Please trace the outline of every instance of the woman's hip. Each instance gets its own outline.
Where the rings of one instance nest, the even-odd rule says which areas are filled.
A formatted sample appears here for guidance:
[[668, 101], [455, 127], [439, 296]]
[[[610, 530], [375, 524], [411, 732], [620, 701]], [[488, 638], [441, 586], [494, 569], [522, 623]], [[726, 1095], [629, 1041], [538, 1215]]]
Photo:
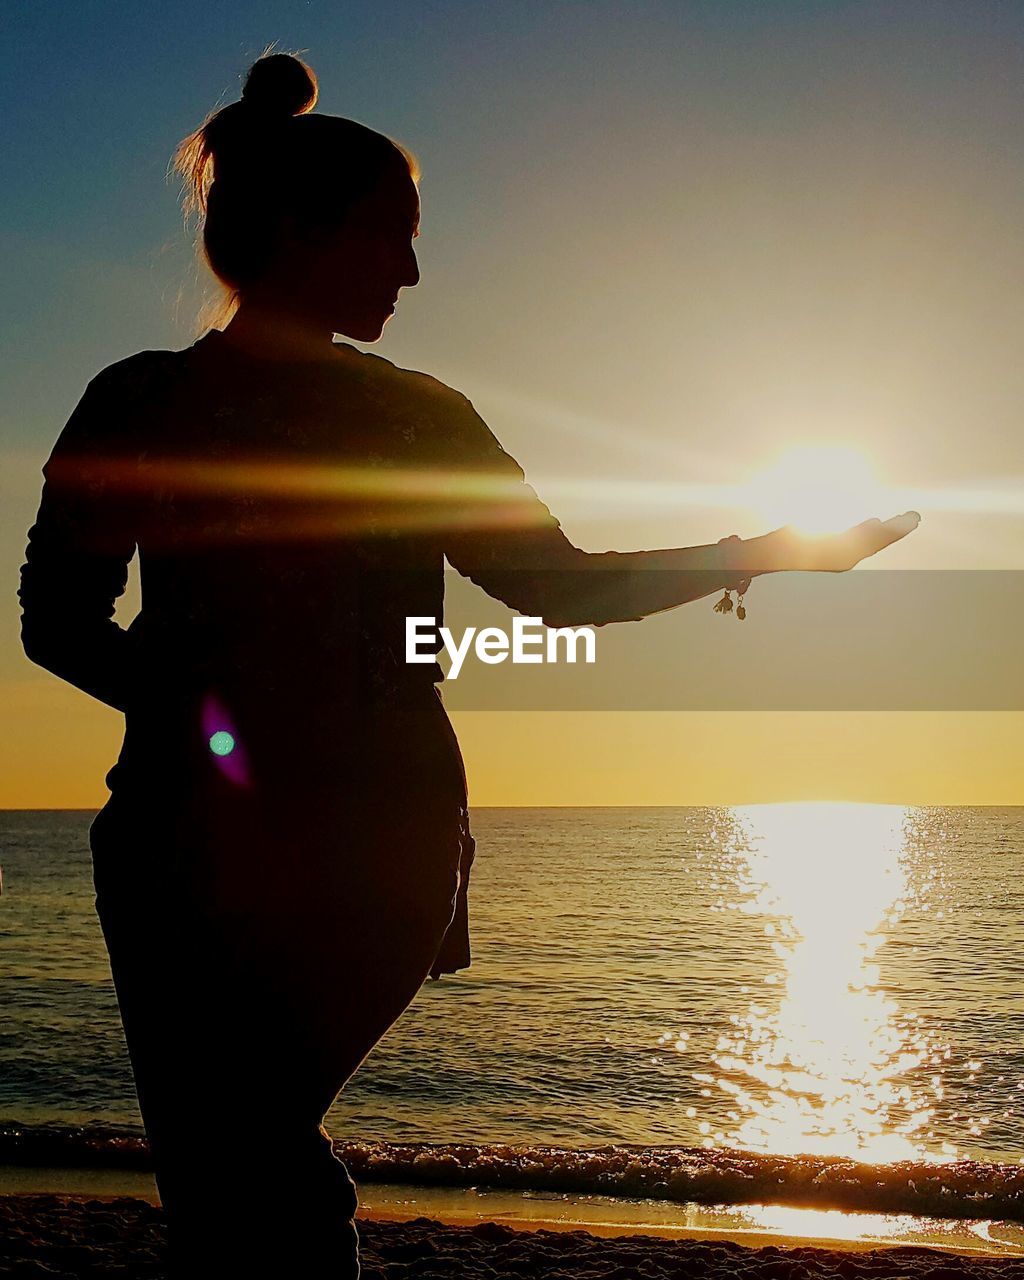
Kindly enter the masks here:
[[180, 913], [183, 907], [213, 915], [243, 911], [315, 911], [323, 905], [336, 913], [358, 903], [367, 911], [437, 915], [454, 898], [464, 852], [467, 816], [462, 789], [437, 769], [436, 762], [424, 766], [430, 777], [380, 771], [348, 785], [269, 796], [235, 796], [197, 803], [197, 796], [181, 796], [178, 803], [123, 789], [110, 797], [89, 828], [96, 896], [111, 905]]

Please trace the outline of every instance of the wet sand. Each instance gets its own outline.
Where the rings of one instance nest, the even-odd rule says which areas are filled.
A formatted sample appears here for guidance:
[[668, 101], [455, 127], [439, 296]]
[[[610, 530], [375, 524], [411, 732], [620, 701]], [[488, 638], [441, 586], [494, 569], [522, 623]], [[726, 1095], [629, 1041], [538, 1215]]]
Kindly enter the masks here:
[[[364, 1280], [488, 1280], [511, 1275], [527, 1280], [697, 1280], [803, 1280], [815, 1277], [835, 1277], [839, 1280], [1024, 1280], [1024, 1258], [979, 1257], [914, 1246], [882, 1249], [816, 1248], [798, 1242], [754, 1248], [729, 1240], [666, 1239], [644, 1234], [597, 1234], [580, 1230], [531, 1230], [488, 1221], [460, 1227], [421, 1217], [399, 1221], [359, 1216]], [[0, 1275], [29, 1280], [87, 1280], [92, 1277], [122, 1277], [126, 1280], [158, 1280], [163, 1276], [164, 1232], [161, 1209], [148, 1201], [133, 1198], [91, 1199], [50, 1193], [0, 1196]]]

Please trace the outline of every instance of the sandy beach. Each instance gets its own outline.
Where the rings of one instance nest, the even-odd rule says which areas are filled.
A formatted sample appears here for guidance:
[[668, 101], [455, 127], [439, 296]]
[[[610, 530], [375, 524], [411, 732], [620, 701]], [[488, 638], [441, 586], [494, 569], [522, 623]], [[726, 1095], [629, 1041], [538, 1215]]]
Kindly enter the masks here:
[[[917, 1247], [872, 1250], [822, 1249], [798, 1244], [749, 1248], [731, 1241], [668, 1240], [646, 1235], [601, 1236], [578, 1230], [522, 1230], [487, 1221], [466, 1227], [443, 1224], [425, 1217], [400, 1222], [359, 1216], [364, 1280], [463, 1280], [511, 1276], [552, 1280], [661, 1280], [708, 1277], [712, 1280], [798, 1280], [832, 1276], [845, 1280], [982, 1280], [1024, 1280], [1024, 1259], [988, 1259]], [[45, 1194], [0, 1196], [0, 1275], [30, 1280], [87, 1280], [92, 1277], [123, 1277], [127, 1280], [157, 1280], [164, 1275], [165, 1228], [159, 1206], [134, 1198], [97, 1199]]]

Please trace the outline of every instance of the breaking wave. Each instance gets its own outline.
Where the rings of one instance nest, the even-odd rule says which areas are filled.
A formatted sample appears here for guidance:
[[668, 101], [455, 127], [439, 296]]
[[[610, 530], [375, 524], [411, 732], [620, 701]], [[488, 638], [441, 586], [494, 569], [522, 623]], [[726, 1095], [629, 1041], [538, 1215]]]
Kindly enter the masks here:
[[[946, 1163], [907, 1161], [873, 1165], [842, 1157], [776, 1155], [679, 1147], [645, 1147], [621, 1144], [575, 1149], [539, 1145], [391, 1143], [334, 1141], [335, 1150], [357, 1181], [595, 1194], [708, 1205], [773, 1204], [965, 1219], [999, 1219], [1024, 1223], [1024, 1166], [963, 1160]], [[23, 1125], [13, 1122], [0, 1125], [0, 1165], [148, 1170], [148, 1143], [133, 1129], [98, 1126]], [[239, 1155], [236, 1134], [232, 1153]], [[258, 1145], [257, 1131], [249, 1139]]]

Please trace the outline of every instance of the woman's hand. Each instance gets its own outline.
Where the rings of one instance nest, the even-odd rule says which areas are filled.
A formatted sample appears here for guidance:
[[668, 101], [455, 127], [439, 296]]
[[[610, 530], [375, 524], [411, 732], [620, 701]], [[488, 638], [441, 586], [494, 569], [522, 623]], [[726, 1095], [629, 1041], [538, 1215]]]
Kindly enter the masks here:
[[743, 559], [752, 569], [754, 574], [784, 571], [814, 571], [841, 572], [851, 569], [862, 560], [907, 536], [919, 525], [920, 517], [918, 512], [910, 511], [883, 521], [876, 518], [865, 521], [843, 532], [830, 534], [807, 534], [786, 526], [761, 537], [747, 540], [743, 544]]

